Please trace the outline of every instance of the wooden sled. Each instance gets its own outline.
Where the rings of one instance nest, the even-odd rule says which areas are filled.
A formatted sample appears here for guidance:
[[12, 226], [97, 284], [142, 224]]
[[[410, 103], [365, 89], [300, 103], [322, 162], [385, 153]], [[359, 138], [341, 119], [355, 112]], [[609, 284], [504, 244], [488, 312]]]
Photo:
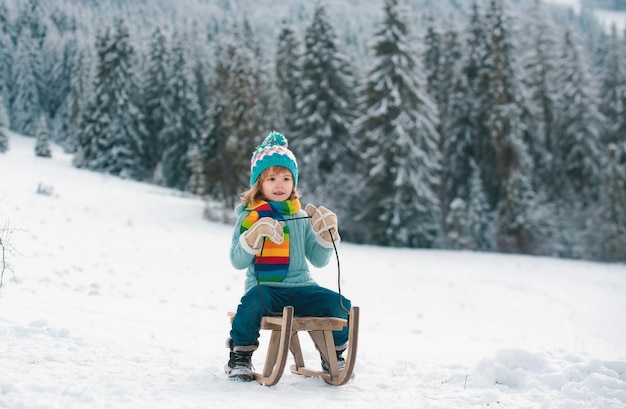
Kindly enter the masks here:
[[[337, 386], [346, 384], [351, 378], [355, 366], [358, 340], [359, 307], [351, 307], [348, 320], [334, 317], [293, 317], [294, 311], [292, 305], [283, 308], [282, 316], [273, 317], [269, 316], [263, 317], [260, 329], [272, 331], [263, 369], [261, 373], [254, 372], [255, 381], [267, 386], [273, 386], [279, 381], [284, 371], [287, 359], [288, 351], [292, 352], [295, 362], [290, 368], [292, 373], [306, 376], [321, 377], [326, 383]], [[298, 331], [308, 331], [316, 347], [329, 364], [330, 374], [319, 370], [308, 369], [305, 365], [298, 335]], [[349, 328], [349, 336], [348, 347], [344, 353], [345, 363], [343, 370], [339, 370], [332, 331], [342, 330], [345, 326]], [[231, 321], [235, 314], [230, 312]]]

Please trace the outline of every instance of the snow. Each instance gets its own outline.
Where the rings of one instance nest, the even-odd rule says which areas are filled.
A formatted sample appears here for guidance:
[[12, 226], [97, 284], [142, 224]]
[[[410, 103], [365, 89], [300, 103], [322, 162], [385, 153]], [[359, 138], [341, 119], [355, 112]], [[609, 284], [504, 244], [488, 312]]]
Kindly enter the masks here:
[[600, 9], [595, 9], [594, 14], [595, 18], [599, 21], [606, 27], [609, 29], [614, 25], [618, 34], [623, 36], [624, 30], [626, 30], [626, 12], [622, 11], [611, 11]]
[[[605, 9], [597, 7], [593, 9], [593, 15], [608, 31], [614, 24], [620, 36], [626, 28], [626, 12]], [[580, 14], [582, 7], [581, 0], [546, 0], [546, 3], [569, 7], [577, 14]]]
[[[9, 151], [0, 155], [0, 230], [10, 269], [5, 271], [0, 296], [0, 408], [153, 408], [327, 408], [626, 408], [626, 329], [623, 318], [626, 307], [626, 265], [521, 256], [463, 252], [383, 248], [342, 243], [339, 252], [342, 292], [361, 308], [360, 340], [355, 379], [343, 387], [329, 386], [319, 379], [301, 377], [286, 371], [279, 384], [271, 388], [252, 383], [230, 382], [222, 370], [229, 354], [224, 344], [229, 330], [227, 312], [235, 309], [243, 290], [243, 275], [229, 265], [228, 255], [232, 226], [203, 219], [204, 201], [176, 191], [73, 168], [70, 156], [54, 145], [51, 159], [34, 156], [34, 139], [11, 134]], [[337, 289], [337, 265], [333, 263], [313, 272], [321, 285]], [[310, 343], [302, 342], [308, 365], [320, 365], [318, 356]], [[268, 337], [264, 333], [253, 363], [261, 369]]]

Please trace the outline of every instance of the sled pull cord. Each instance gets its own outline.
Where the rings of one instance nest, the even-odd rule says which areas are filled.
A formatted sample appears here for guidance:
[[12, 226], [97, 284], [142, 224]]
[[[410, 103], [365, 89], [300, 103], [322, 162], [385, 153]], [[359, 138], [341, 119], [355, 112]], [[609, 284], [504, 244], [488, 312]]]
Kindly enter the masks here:
[[[330, 235], [334, 250], [336, 258], [337, 266], [337, 283], [339, 298], [340, 305], [344, 311], [345, 311], [349, 314], [350, 311], [345, 307], [343, 303], [343, 299], [341, 289], [341, 275], [340, 262], [337, 247], [334, 238], [330, 229], [328, 231]], [[279, 316], [282, 314], [278, 312], [271, 311], [267, 303], [263, 292], [260, 286], [261, 286], [259, 278], [258, 266], [262, 257], [265, 242], [263, 241], [260, 253], [259, 254], [258, 260], [255, 264], [255, 275], [259, 291], [266, 310], [270, 315]], [[307, 215], [308, 216], [302, 216], [289, 218], [285, 218], [285, 221], [288, 221], [302, 219], [309, 219], [312, 217]]]
[[340, 304], [343, 310], [347, 312], [349, 316], [350, 311], [344, 306], [343, 301], [343, 297], [341, 291], [341, 276], [340, 261], [339, 259], [337, 247], [334, 238], [330, 229], [328, 229], [329, 235], [330, 235], [334, 250], [336, 256], [337, 266], [337, 284]]

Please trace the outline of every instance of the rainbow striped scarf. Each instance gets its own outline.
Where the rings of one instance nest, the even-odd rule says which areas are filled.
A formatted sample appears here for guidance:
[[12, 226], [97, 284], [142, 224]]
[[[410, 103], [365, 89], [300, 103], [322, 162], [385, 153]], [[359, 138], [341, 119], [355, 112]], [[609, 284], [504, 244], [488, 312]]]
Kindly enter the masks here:
[[[261, 253], [256, 255], [254, 259], [257, 277], [260, 282], [279, 282], [283, 280], [287, 274], [289, 266], [289, 251], [290, 241], [289, 228], [286, 223], [283, 229], [284, 235], [284, 240], [282, 244], [278, 245], [266, 237], [263, 248]], [[263, 201], [245, 208], [251, 212], [244, 219], [241, 226], [241, 233], [245, 232], [258, 220], [263, 217], [270, 217], [280, 221], [285, 221], [285, 215], [292, 215], [296, 213], [301, 209], [301, 205], [298, 199], [279, 202]]]

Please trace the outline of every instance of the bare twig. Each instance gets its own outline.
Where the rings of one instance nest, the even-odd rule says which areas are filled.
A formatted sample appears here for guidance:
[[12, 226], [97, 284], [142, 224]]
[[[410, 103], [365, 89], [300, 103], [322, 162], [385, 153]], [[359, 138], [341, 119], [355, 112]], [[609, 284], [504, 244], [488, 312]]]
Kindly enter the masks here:
[[9, 266], [6, 258], [7, 254], [10, 254], [11, 252], [10, 244], [8, 239], [9, 235], [12, 231], [6, 224], [4, 227], [0, 228], [0, 290], [3, 285], [4, 274], [6, 270], [10, 270], [10, 266]]
[[0, 238], [0, 249], [1, 253], [0, 264], [1, 269], [0, 270], [0, 289], [2, 286], [5, 268], [5, 254], [4, 247], [1, 236]]

